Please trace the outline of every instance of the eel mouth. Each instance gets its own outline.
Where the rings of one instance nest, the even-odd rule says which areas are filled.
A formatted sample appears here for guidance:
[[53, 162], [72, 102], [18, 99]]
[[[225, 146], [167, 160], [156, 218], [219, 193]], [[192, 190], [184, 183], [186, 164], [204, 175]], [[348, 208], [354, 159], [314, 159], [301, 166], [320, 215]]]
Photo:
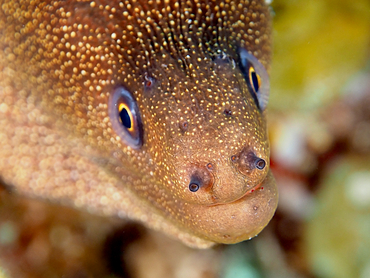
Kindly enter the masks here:
[[231, 244], [249, 239], [255, 236], [269, 223], [275, 212], [278, 201], [278, 196], [277, 185], [270, 170], [265, 179], [260, 183], [250, 189], [239, 198], [233, 201], [226, 203], [222, 203], [206, 206], [198, 206], [192, 207], [187, 210], [188, 218], [192, 227], [197, 231], [197, 235], [202, 238], [218, 243]]
[[253, 193], [257, 190], [264, 190], [264, 186], [263, 186], [266, 179], [265, 177], [264, 181], [263, 181], [255, 186], [251, 189], [247, 191], [244, 195], [234, 201], [230, 202], [233, 203], [231, 202], [236, 202], [242, 199], [246, 196]]
[[243, 195], [236, 199], [228, 202], [220, 203], [215, 203], [207, 206], [215, 206], [226, 205], [238, 202], [243, 199], [247, 196], [251, 195], [252, 194], [256, 191], [260, 191], [264, 190], [264, 186], [266, 185], [267, 181], [267, 176], [262, 182], [256, 185], [243, 194]]

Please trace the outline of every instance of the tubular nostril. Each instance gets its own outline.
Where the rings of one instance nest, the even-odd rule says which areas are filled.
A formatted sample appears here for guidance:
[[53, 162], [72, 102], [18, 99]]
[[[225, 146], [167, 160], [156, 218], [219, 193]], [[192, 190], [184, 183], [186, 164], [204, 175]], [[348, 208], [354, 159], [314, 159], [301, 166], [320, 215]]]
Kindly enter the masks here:
[[199, 177], [199, 175], [193, 175], [191, 178], [189, 185], [189, 190], [192, 192], [197, 192], [203, 184], [202, 180]]
[[255, 169], [261, 170], [265, 169], [266, 165], [267, 164], [265, 160], [257, 156], [256, 156], [254, 152], [249, 150], [247, 148], [243, 150], [237, 155], [232, 155], [231, 157], [231, 161], [233, 162], [237, 162], [238, 167], [241, 172], [244, 173], [250, 173]]
[[191, 182], [189, 185], [189, 190], [192, 192], [197, 192], [199, 190], [200, 186], [200, 185], [195, 182]]
[[205, 165], [200, 167], [193, 168], [193, 172], [192, 170], [190, 176], [190, 181], [188, 187], [191, 192], [196, 192], [201, 189], [204, 190], [208, 190], [212, 187], [213, 183], [213, 176], [211, 173], [213, 169], [213, 164], [209, 163]]
[[264, 169], [266, 165], [266, 161], [258, 157], [252, 152], [247, 152], [249, 153], [244, 154], [244, 161], [245, 165], [243, 165], [247, 167], [251, 170], [255, 169], [256, 168], [260, 170]]
[[255, 167], [260, 170], [263, 170], [265, 168], [266, 164], [265, 160], [264, 160], [260, 158], [258, 158], [255, 162]]

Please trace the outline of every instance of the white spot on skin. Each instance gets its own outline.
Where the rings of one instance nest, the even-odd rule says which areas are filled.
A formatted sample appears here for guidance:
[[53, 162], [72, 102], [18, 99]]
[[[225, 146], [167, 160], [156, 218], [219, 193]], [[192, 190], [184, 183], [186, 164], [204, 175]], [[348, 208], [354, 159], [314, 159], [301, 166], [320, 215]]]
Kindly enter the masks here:
[[[181, 222], [186, 225], [195, 220], [181, 214], [173, 204], [182, 200], [167, 197], [181, 193], [181, 184], [188, 193], [187, 163], [215, 161], [215, 165], [227, 165], [231, 150], [236, 153], [251, 141], [255, 142], [253, 149], [268, 153], [264, 146], [265, 139], [264, 132], [259, 130], [259, 113], [251, 111], [251, 105], [241, 108], [244, 103], [240, 92], [234, 92], [232, 88], [239, 88], [238, 77], [228, 69], [236, 67], [232, 59], [230, 65], [222, 64], [217, 72], [211, 69], [214, 63], [201, 49], [208, 49], [202, 34], [204, 19], [220, 20], [232, 29], [229, 33], [237, 34], [238, 45], [252, 46], [259, 37], [260, 46], [266, 42], [258, 32], [259, 17], [253, 11], [258, 9], [255, 2], [226, 7], [225, 1], [208, 1], [194, 0], [174, 3], [177, 13], [170, 13], [170, 8], [155, 9], [158, 1], [148, 1], [147, 14], [133, 1], [120, 2], [115, 8], [92, 1], [89, 6], [102, 16], [102, 21], [113, 23], [108, 31], [95, 20], [90, 21], [83, 13], [78, 24], [66, 17], [78, 18], [79, 10], [70, 10], [70, 5], [63, 6], [63, 0], [55, 21], [42, 20], [49, 11], [37, 13], [37, 21], [48, 22], [47, 26], [39, 25], [53, 35], [37, 38], [48, 48], [35, 50], [50, 54], [44, 57], [41, 52], [36, 55], [37, 65], [45, 66], [45, 77], [52, 75], [61, 86], [48, 86], [54, 82], [45, 82], [40, 78], [37, 92], [49, 91], [47, 102], [67, 121], [77, 122], [92, 147], [98, 146], [110, 151], [120, 150], [120, 155], [113, 155], [118, 162], [124, 156], [131, 159], [122, 159], [122, 163], [135, 173], [130, 174], [126, 168], [123, 174], [117, 166], [113, 171], [123, 184], [130, 186], [133, 192], [154, 202], [176, 223]], [[146, 129], [146, 149], [138, 151], [126, 146], [111, 129], [106, 103], [114, 84], [127, 84], [128, 88], [137, 88], [131, 84], [142, 84], [141, 72], [152, 72], [157, 81], [153, 89], [162, 92], [150, 98], [139, 90], [130, 92], [135, 96], [145, 124], [154, 128]], [[84, 175], [75, 172], [65, 175], [58, 171], [57, 183], [64, 191], [45, 192], [57, 199], [62, 193], [69, 196], [80, 194], [73, 199], [76, 206], [83, 207], [88, 204], [107, 213], [114, 210], [122, 218], [137, 211], [128, 209], [117, 212], [124, 204], [124, 197], [109, 190], [106, 182], [92, 183], [80, 182]], [[179, 50], [182, 58], [186, 57], [184, 68], [178, 67], [184, 61], [170, 58], [168, 52], [175, 53]], [[225, 57], [230, 52], [227, 44], [222, 43], [215, 46]], [[236, 111], [232, 118], [224, 115], [225, 106], [231, 106]], [[65, 190], [65, 176], [78, 185]], [[31, 159], [24, 159], [19, 165], [24, 168], [35, 164]], [[250, 29], [250, 34], [245, 30], [252, 15], [255, 23]], [[185, 9], [190, 2], [200, 4], [196, 9]], [[54, 148], [47, 148], [48, 158], [58, 151]], [[260, 50], [252, 47], [250, 51], [258, 53], [258, 57], [264, 57]], [[9, 112], [9, 108], [1, 104], [0, 113]], [[203, 226], [200, 233], [209, 234], [208, 226]], [[93, 175], [89, 180], [99, 181], [101, 175]], [[36, 113], [28, 113], [36, 121], [40, 120]], [[51, 143], [59, 138], [48, 137], [45, 141]], [[177, 36], [176, 40], [167, 35], [172, 31]], [[136, 217], [147, 223], [147, 216]], [[183, 29], [178, 29], [177, 22], [182, 22]], [[38, 137], [33, 136], [32, 142], [39, 142]], [[128, 23], [123, 26], [119, 24], [122, 20]], [[220, 29], [213, 29], [215, 36]], [[84, 193], [75, 192], [79, 187]], [[160, 30], [151, 28], [157, 24]], [[185, 121], [184, 130], [179, 129]], [[195, 216], [201, 220], [202, 213]], [[187, 30], [194, 32], [190, 37]], [[174, 42], [179, 49], [174, 50]], [[217, 41], [224, 42], [221, 36]], [[147, 34], [152, 41], [148, 43]], [[45, 168], [50, 164], [45, 161]], [[148, 163], [149, 156], [153, 161]], [[209, 3], [207, 8], [203, 3]], [[33, 188], [36, 193], [39, 188]]]

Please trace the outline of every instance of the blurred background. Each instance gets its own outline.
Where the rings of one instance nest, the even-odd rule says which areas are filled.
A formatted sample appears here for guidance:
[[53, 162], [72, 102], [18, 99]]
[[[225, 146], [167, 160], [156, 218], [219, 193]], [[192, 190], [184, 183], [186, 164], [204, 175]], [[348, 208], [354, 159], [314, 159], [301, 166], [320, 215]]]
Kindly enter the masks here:
[[277, 243], [276, 250], [284, 260], [289, 275], [269, 272], [268, 277], [316, 277], [331, 278], [370, 277], [370, 13], [370, 0], [343, 1], [339, 0], [315, 0], [311, 1], [289, 0], [277, 0], [272, 3], [274, 11], [274, 57], [271, 74], [271, 94], [268, 119], [272, 152], [272, 167], [279, 186], [280, 200], [278, 211], [270, 226], [272, 239]]
[[265, 277], [370, 278], [370, 0], [274, 0], [272, 4], [274, 19], [274, 54], [271, 72], [271, 93], [268, 111], [268, 122], [271, 145], [271, 166], [278, 184], [280, 195], [279, 207], [273, 220], [261, 234], [251, 241], [229, 246], [220, 246], [207, 250], [193, 250], [156, 232], [148, 231], [136, 224], [123, 222], [117, 219], [108, 219], [62, 207], [33, 200], [28, 200], [0, 191], [0, 261], [4, 268], [0, 273], [0, 277], [133, 277], [205, 277], [236, 278]]

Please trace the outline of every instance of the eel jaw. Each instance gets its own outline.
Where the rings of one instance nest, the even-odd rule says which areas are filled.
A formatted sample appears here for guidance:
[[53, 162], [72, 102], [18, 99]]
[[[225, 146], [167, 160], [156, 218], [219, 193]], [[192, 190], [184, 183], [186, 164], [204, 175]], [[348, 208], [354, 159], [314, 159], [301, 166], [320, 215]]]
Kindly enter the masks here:
[[244, 196], [237, 200], [229, 203], [210, 206], [198, 206], [186, 207], [190, 223], [184, 223], [188, 228], [190, 227], [194, 234], [201, 238], [218, 243], [231, 244], [250, 239], [258, 234], [269, 222], [273, 216], [277, 207], [278, 199], [278, 193], [275, 181], [270, 170], [268, 174], [262, 183], [246, 193]]

